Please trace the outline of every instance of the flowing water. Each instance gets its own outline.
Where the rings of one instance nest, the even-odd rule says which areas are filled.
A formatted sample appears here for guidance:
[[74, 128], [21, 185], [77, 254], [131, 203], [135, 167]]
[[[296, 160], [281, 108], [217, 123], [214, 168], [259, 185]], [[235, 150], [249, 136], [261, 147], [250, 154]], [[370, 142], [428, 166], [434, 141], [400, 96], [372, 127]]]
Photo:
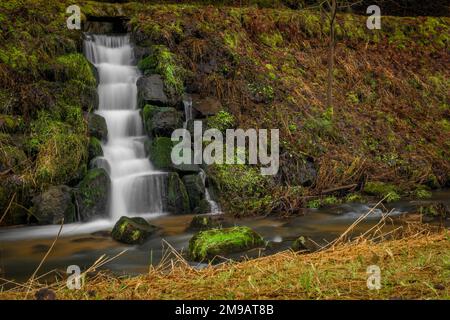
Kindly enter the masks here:
[[[109, 221], [105, 220], [82, 224], [77, 223], [64, 226], [63, 232], [41, 269], [40, 275], [56, 268], [64, 274], [69, 265], [78, 265], [83, 270], [89, 267], [103, 254], [112, 257], [124, 250], [129, 250], [124, 254], [103, 267], [118, 274], [137, 274], [146, 272], [150, 264], [156, 264], [160, 261], [164, 251], [163, 239], [180, 252], [186, 252], [188, 243], [194, 232], [188, 229], [192, 215], [167, 215], [150, 217], [148, 222], [159, 227], [161, 231], [149, 238], [142, 246], [128, 246], [112, 240], [108, 232], [112, 226]], [[302, 234], [321, 244], [334, 239], [344, 232], [356, 219], [370, 210], [374, 203], [362, 204], [354, 203], [319, 209], [308, 209], [303, 216], [286, 218], [268, 217], [255, 217], [247, 219], [229, 220], [231, 224], [249, 226], [263, 236], [265, 240], [272, 242], [271, 249], [261, 254], [269, 254], [289, 248], [295, 238]], [[54, 226], [31, 226], [4, 228], [0, 229], [0, 277], [22, 281], [28, 279], [34, 271], [51, 245], [60, 227]], [[418, 201], [401, 201], [390, 205], [384, 212], [391, 208], [395, 208], [391, 216], [397, 218], [414, 211], [414, 206], [419, 205]], [[377, 209], [354, 230], [353, 236], [361, 234], [377, 223], [383, 212]], [[450, 190], [434, 192], [433, 198], [426, 202], [442, 202], [450, 204]], [[394, 219], [393, 225], [386, 225], [386, 231], [399, 225]], [[261, 252], [254, 252], [257, 256]], [[450, 226], [449, 220], [446, 227]]]
[[110, 201], [109, 206], [111, 220], [115, 221], [122, 216], [131, 216], [156, 213], [163, 213], [164, 207], [165, 173], [154, 169], [147, 157], [144, 145], [147, 139], [144, 133], [140, 112], [137, 106], [137, 89], [136, 82], [139, 76], [139, 72], [134, 64], [134, 53], [128, 35], [87, 35], [84, 45], [85, 55], [97, 69], [99, 83], [98, 87], [99, 107], [96, 113], [105, 118], [108, 130], [108, 141], [102, 145], [104, 157], [96, 160], [96, 164], [108, 171], [111, 181]]

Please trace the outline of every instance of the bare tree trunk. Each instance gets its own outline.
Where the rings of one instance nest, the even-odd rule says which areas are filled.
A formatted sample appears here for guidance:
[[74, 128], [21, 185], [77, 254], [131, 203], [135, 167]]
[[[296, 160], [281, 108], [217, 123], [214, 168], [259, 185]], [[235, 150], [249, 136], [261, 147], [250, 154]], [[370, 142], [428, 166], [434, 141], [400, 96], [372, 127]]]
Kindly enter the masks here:
[[335, 23], [336, 13], [337, 9], [336, 0], [331, 0], [330, 24], [330, 38], [328, 64], [328, 69], [327, 92], [327, 107], [332, 107], [332, 94], [333, 76], [334, 62], [335, 40]]

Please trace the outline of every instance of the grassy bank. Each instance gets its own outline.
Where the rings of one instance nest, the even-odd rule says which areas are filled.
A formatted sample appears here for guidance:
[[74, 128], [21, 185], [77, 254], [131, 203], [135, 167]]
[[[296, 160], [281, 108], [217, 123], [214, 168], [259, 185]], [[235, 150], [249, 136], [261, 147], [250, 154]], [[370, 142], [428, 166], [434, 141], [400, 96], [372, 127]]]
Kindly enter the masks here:
[[[423, 235], [375, 244], [365, 242], [341, 245], [335, 248], [316, 253], [301, 255], [290, 252], [283, 252], [275, 255], [239, 263], [229, 263], [198, 270], [189, 267], [180, 260], [167, 260], [157, 268], [150, 269], [148, 274], [136, 277], [127, 277], [119, 278], [102, 274], [86, 279], [84, 287], [80, 290], [67, 290], [64, 281], [50, 287], [56, 291], [57, 299], [450, 299], [450, 235], [447, 231], [429, 235]], [[368, 290], [366, 269], [369, 265], [378, 265], [381, 270], [381, 290]], [[29, 288], [26, 286], [0, 293], [0, 299], [24, 299]], [[33, 299], [37, 289], [45, 286], [34, 285], [26, 297]]]

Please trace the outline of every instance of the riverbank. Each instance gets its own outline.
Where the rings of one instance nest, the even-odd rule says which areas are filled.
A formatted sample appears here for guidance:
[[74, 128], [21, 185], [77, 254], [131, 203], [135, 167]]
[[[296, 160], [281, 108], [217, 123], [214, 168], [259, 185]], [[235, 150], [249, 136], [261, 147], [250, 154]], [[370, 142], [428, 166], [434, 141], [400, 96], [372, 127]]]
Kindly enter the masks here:
[[[87, 278], [81, 290], [68, 290], [64, 281], [52, 285], [51, 289], [55, 291], [57, 299], [296, 299], [450, 299], [450, 233], [446, 230], [431, 234], [422, 230], [414, 235], [402, 239], [383, 242], [376, 244], [365, 241], [343, 244], [323, 251], [310, 254], [296, 254], [290, 251], [286, 251], [270, 256], [238, 263], [227, 263], [198, 270], [189, 266], [174, 253], [166, 258], [158, 267], [150, 268], [147, 274], [135, 277], [116, 277], [103, 273]], [[45, 286], [35, 284], [30, 289], [26, 286], [19, 286], [8, 291], [0, 292], [0, 299], [33, 299], [37, 291]], [[370, 264], [379, 266], [381, 273], [381, 290], [371, 290], [367, 289], [367, 268]]]

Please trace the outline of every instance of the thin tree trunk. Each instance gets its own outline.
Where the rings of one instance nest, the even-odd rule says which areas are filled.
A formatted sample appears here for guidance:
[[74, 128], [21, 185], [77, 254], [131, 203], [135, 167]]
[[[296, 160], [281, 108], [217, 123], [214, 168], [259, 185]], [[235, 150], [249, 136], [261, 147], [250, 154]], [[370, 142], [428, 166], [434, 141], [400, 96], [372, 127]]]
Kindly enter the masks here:
[[332, 96], [333, 74], [334, 65], [335, 33], [335, 20], [337, 7], [336, 0], [331, 0], [330, 27], [330, 42], [328, 62], [328, 69], [327, 92], [327, 107], [332, 107]]

